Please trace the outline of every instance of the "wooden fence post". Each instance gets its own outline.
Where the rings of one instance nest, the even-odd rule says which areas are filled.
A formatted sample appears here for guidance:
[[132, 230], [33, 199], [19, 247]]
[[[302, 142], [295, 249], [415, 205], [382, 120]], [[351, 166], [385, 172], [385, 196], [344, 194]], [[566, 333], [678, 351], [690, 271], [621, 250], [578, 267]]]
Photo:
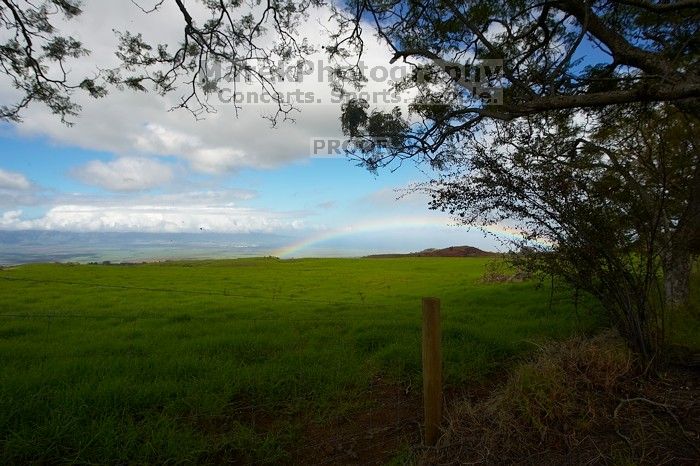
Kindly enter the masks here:
[[422, 299], [422, 313], [423, 317], [422, 340], [423, 384], [424, 409], [425, 417], [425, 444], [432, 447], [437, 443], [442, 414], [442, 368], [440, 314], [440, 299], [427, 297]]

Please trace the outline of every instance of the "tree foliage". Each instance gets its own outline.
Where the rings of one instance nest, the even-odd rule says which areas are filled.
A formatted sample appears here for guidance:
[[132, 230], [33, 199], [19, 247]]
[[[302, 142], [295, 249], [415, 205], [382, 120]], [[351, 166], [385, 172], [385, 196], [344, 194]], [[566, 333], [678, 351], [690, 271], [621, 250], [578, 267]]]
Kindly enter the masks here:
[[[248, 3], [237, 0], [169, 0], [131, 1], [147, 15], [156, 15], [166, 4], [178, 8], [182, 22], [182, 38], [176, 45], [146, 42], [140, 31], [120, 31], [117, 54], [122, 66], [99, 75], [69, 80], [67, 63], [89, 52], [76, 38], [62, 35], [55, 25], [59, 16], [69, 20], [81, 13], [80, 0], [1, 0], [0, 25], [7, 34], [0, 50], [0, 64], [20, 93], [19, 101], [2, 107], [1, 119], [16, 119], [31, 101], [41, 101], [64, 118], [80, 110], [70, 97], [79, 88], [97, 97], [105, 94], [108, 84], [167, 93], [186, 88], [177, 106], [199, 114], [212, 110], [206, 99], [222, 79], [244, 78], [258, 84], [278, 105], [277, 117], [286, 117], [294, 108], [279, 95], [266, 69], [274, 69], [279, 60], [299, 60], [299, 67], [313, 49], [298, 33], [298, 27], [312, 8], [333, 7], [335, 24], [327, 50], [330, 60], [354, 58], [359, 63], [370, 27], [393, 52], [393, 61], [402, 60], [412, 65], [413, 73], [397, 87], [418, 91], [409, 116], [389, 112], [383, 119], [401, 119], [403, 124], [392, 124], [388, 129], [401, 129], [402, 145], [393, 144], [383, 161], [396, 157], [427, 157], [434, 160], [449, 154], [452, 144], [467, 132], [478, 130], [485, 119], [510, 119], [556, 109], [591, 108], [636, 102], [674, 101], [690, 109], [700, 95], [700, 80], [697, 66], [699, 2], [695, 0], [658, 1], [646, 0], [546, 0], [538, 3], [519, 0], [452, 1], [352, 0], [337, 4], [319, 0], [270, 0]], [[487, 105], [473, 91], [472, 82], [448, 70], [466, 70], [489, 58], [503, 59], [502, 75], [482, 83], [504, 86], [503, 105]], [[340, 81], [360, 86], [366, 79], [359, 67], [339, 67], [335, 76]], [[383, 137], [370, 131], [386, 127], [354, 128], [352, 137]], [[220, 66], [224, 71], [212, 75], [207, 71]]]
[[[147, 85], [163, 95], [185, 89], [176, 108], [186, 109], [198, 116], [203, 113], [216, 111], [208, 102], [208, 96], [216, 92], [221, 82], [230, 84], [234, 93], [241, 82], [254, 83], [276, 105], [277, 111], [268, 117], [274, 124], [279, 118], [286, 119], [296, 109], [275, 87], [275, 78], [283, 79], [277, 68], [280, 62], [297, 62], [297, 72], [302, 73], [305, 58], [314, 50], [307, 40], [297, 36], [297, 27], [307, 18], [310, 8], [320, 6], [320, 0], [272, 0], [250, 3], [240, 1], [204, 0], [199, 2], [206, 11], [196, 16], [191, 5], [182, 0], [173, 0], [181, 15], [184, 26], [181, 41], [173, 51], [168, 43], [152, 44], [145, 41], [140, 33], [128, 31], [119, 33], [119, 46], [117, 54], [123, 65], [109, 74], [109, 81], [139, 90], [147, 90]], [[153, 8], [144, 12], [151, 14], [161, 8], [165, 0], [159, 0]], [[234, 108], [238, 111], [238, 103]]]
[[[394, 51], [393, 60], [403, 60], [412, 65], [413, 72], [399, 85], [400, 89], [412, 89], [417, 95], [406, 118], [406, 129], [401, 135], [403, 143], [384, 152], [383, 163], [387, 164], [398, 158], [426, 159], [439, 165], [449, 159], [455, 148], [483, 129], [485, 121], [505, 121], [555, 110], [589, 109], [643, 102], [672, 102], [697, 115], [697, 100], [700, 95], [700, 76], [698, 69], [700, 2], [683, 0], [666, 2], [615, 0], [564, 0], [533, 2], [517, 0], [458, 1], [444, 0], [425, 2], [391, 0], [387, 1], [356, 0], [350, 12], [345, 14], [338, 42], [347, 48], [361, 50], [362, 38], [353, 34], [353, 25], [363, 19], [372, 23], [385, 43]], [[480, 88], [503, 87], [503, 101], [492, 105], [474, 92], [474, 80], [448, 70], [478, 68], [483, 59], [503, 59], [502, 73], [482, 80]], [[379, 138], [388, 136], [359, 127], [348, 133], [354, 138]]]
[[[450, 212], [469, 225], [486, 225], [503, 222], [526, 233], [518, 245], [523, 253], [516, 259], [527, 267], [564, 277], [572, 284], [595, 295], [610, 313], [613, 322], [647, 361], [663, 346], [664, 310], [675, 295], [665, 293], [663, 281], [674, 270], [665, 270], [669, 256], [679, 254], [678, 245], [687, 245], [688, 224], [695, 221], [689, 200], [695, 195], [691, 182], [697, 175], [700, 159], [698, 134], [699, 122], [669, 105], [658, 107], [635, 107], [602, 111], [589, 119], [560, 112], [498, 124], [488, 134], [490, 142], [472, 145], [452, 171], [424, 187], [432, 196], [431, 207]], [[686, 249], [684, 258], [688, 264], [690, 250]]]
[[93, 76], [80, 78], [74, 84], [68, 72], [68, 61], [89, 55], [89, 50], [77, 39], [62, 34], [55, 24], [82, 14], [79, 0], [46, 0], [42, 2], [23, 0], [0, 0], [0, 27], [11, 37], [0, 47], [0, 64], [18, 91], [18, 101], [1, 107], [0, 119], [19, 120], [22, 112], [31, 102], [44, 103], [65, 121], [81, 109], [74, 99], [74, 91], [84, 90], [94, 97], [104, 96], [110, 87], [150, 90], [164, 95], [176, 92], [180, 94], [175, 108], [188, 110], [196, 117], [215, 109], [207, 101], [222, 81], [231, 84], [234, 93], [238, 85], [243, 82], [255, 85], [276, 105], [277, 111], [267, 117], [273, 122], [287, 118], [295, 109], [275, 87], [276, 67], [281, 62], [297, 62], [301, 73], [304, 60], [313, 49], [305, 39], [298, 37], [297, 28], [306, 18], [311, 7], [321, 6], [322, 0], [273, 0], [249, 3], [236, 0], [201, 0], [194, 2], [179, 0], [151, 0], [147, 7], [135, 0], [131, 2], [156, 21], [157, 15], [166, 3], [176, 6], [182, 20], [182, 36], [176, 44], [152, 43], [146, 40], [141, 31], [117, 31], [118, 46], [115, 52], [120, 64], [114, 69], [96, 70]]
[[1, 0], [0, 5], [0, 28], [3, 32], [3, 39], [0, 43], [0, 70], [9, 80], [18, 93], [18, 99], [13, 103], [0, 105], [0, 120], [19, 120], [22, 111], [33, 101], [41, 101], [65, 122], [67, 117], [76, 115], [80, 108], [71, 98], [73, 91], [82, 90], [95, 97], [102, 97], [106, 91], [105, 87], [96, 82], [97, 74], [74, 81], [69, 75], [68, 68], [69, 61], [87, 56], [90, 52], [75, 37], [62, 35], [54, 26], [55, 19], [59, 16], [69, 19], [81, 14], [80, 2], [75, 0], [53, 0], [35, 1]]

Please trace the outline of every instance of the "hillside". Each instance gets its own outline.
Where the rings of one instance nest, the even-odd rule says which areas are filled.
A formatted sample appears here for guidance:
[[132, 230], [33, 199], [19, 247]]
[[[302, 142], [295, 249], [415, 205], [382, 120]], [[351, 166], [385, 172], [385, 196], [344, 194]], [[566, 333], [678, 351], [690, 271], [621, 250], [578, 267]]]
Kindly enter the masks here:
[[381, 254], [365, 256], [368, 258], [387, 258], [410, 257], [485, 257], [494, 256], [498, 253], [484, 251], [478, 248], [470, 246], [451, 246], [451, 247], [439, 249], [432, 248], [423, 250], [424, 251], [401, 254]]

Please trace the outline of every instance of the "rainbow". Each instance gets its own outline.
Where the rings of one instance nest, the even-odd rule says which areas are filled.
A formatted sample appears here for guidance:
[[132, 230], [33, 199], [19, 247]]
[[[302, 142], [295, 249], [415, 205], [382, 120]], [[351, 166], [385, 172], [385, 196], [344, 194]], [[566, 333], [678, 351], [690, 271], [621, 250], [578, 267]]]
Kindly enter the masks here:
[[[401, 216], [397, 217], [368, 220], [337, 228], [322, 230], [276, 250], [273, 255], [283, 258], [297, 257], [298, 253], [314, 245], [335, 239], [360, 233], [368, 233], [387, 230], [413, 228], [439, 227], [443, 228], [448, 227], [456, 228], [460, 226], [449, 218], [434, 216]], [[522, 239], [522, 235], [519, 230], [510, 227], [499, 225], [493, 225], [484, 227], [477, 227], [481, 230], [493, 234], [498, 237], [504, 237], [514, 239]]]

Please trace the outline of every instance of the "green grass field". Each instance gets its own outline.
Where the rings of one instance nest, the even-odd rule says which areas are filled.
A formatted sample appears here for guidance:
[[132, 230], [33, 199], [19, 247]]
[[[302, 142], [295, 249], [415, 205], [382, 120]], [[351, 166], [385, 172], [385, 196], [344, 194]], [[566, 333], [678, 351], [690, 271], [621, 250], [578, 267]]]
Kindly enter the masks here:
[[[436, 296], [442, 299], [444, 371], [448, 387], [479, 385], [546, 339], [557, 339], [596, 328], [596, 313], [583, 304], [576, 311], [565, 290], [558, 290], [550, 310], [550, 289], [531, 283], [483, 284], [479, 281], [487, 259], [403, 258], [395, 259], [318, 259], [298, 260], [256, 259], [128, 265], [30, 265], [0, 270], [0, 463], [205, 463], [234, 458], [242, 462], [278, 463], [290, 461], [292, 446], [305, 443], [304, 425], [313, 422], [321, 427], [365, 405], [368, 388], [379, 376], [386, 385], [420, 388], [420, 297]], [[239, 406], [251, 406], [258, 416], [275, 420], [260, 427], [248, 415], [237, 415]]]

